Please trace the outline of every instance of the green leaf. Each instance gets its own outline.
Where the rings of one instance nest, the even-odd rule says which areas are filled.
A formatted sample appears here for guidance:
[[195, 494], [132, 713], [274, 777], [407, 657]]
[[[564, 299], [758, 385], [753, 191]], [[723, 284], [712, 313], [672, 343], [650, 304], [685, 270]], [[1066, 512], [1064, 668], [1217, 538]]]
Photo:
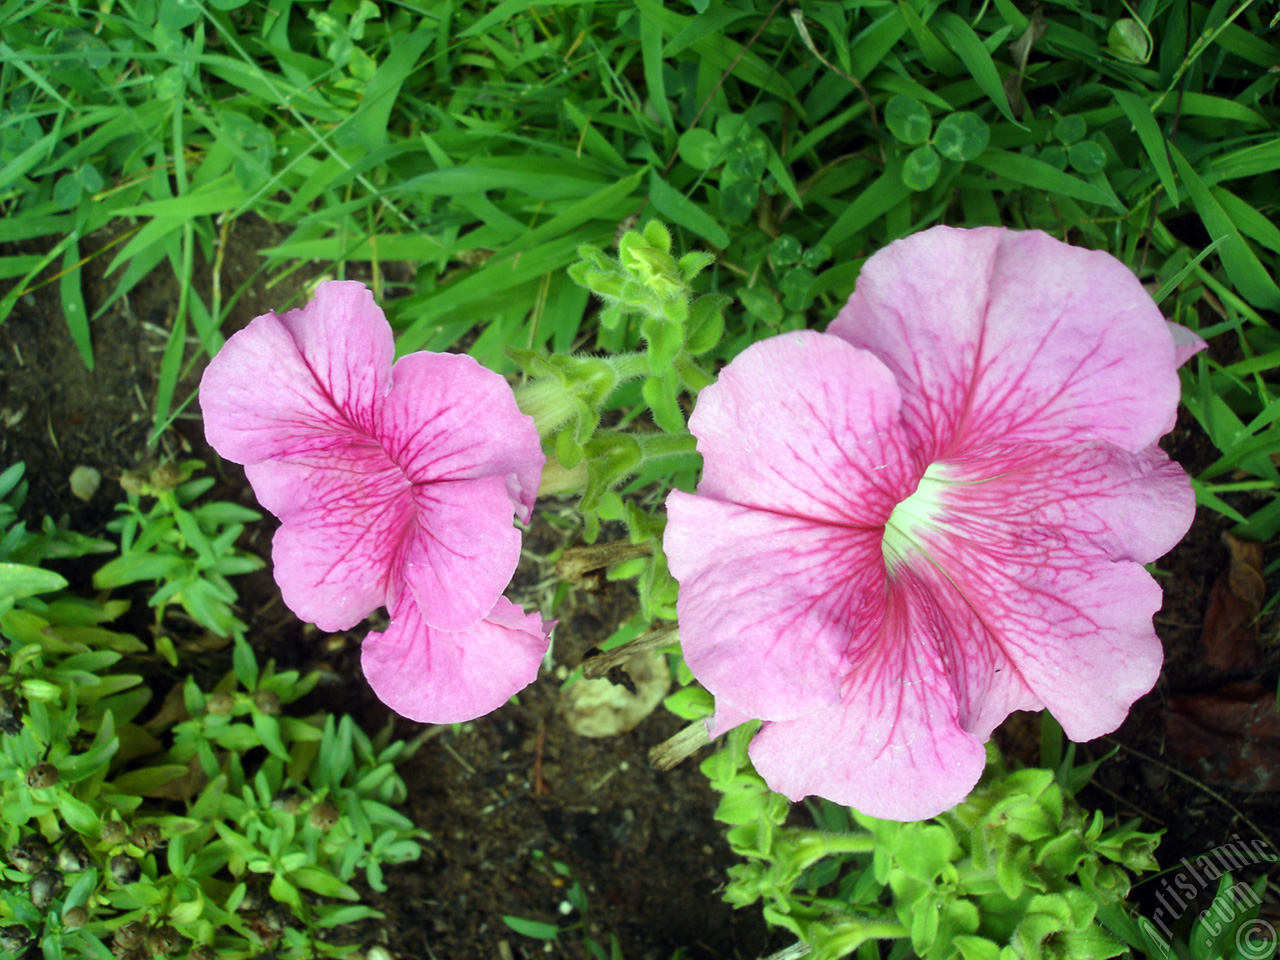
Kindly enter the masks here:
[[1093, 183], [1083, 181], [1035, 158], [1003, 150], [988, 150], [972, 162], [1008, 180], [1052, 193], [1061, 193], [1078, 200], [1110, 207], [1120, 212], [1125, 212], [1125, 208], [1113, 191]]
[[1068, 160], [1072, 168], [1079, 172], [1087, 175], [1100, 172], [1106, 165], [1107, 158], [1105, 150], [1101, 145], [1091, 140], [1085, 140], [1070, 145], [1067, 149]]
[[1083, 140], [1087, 132], [1087, 123], [1084, 117], [1077, 114], [1060, 117], [1055, 125], [1053, 133], [1056, 139], [1065, 146], [1069, 146]]
[[694, 169], [701, 171], [709, 170], [722, 159], [723, 147], [720, 141], [711, 131], [699, 128], [692, 128], [681, 134], [678, 143], [679, 154], [682, 160]]
[[1165, 145], [1165, 139], [1150, 108], [1141, 97], [1128, 91], [1115, 89], [1113, 95], [1132, 125], [1155, 169], [1166, 194], [1174, 205], [1178, 205], [1178, 190]]
[[678, 401], [679, 375], [675, 367], [668, 367], [663, 376], [650, 376], [643, 382], [642, 395], [652, 414], [655, 423], [668, 433], [679, 434], [685, 431], [685, 420]]
[[650, 199], [661, 216], [700, 236], [719, 248], [727, 247], [731, 241], [729, 235], [718, 223], [693, 201], [665, 182], [656, 170], [650, 170]]
[[358, 892], [321, 867], [306, 865], [293, 870], [289, 875], [289, 879], [299, 887], [309, 890], [322, 896], [355, 901], [360, 899]]
[[642, 8], [639, 12], [640, 20], [640, 39], [643, 69], [650, 102], [666, 129], [674, 131], [675, 127], [665, 89], [663, 50], [663, 32], [661, 23]]
[[87, 369], [93, 371], [94, 361], [89, 322], [82, 289], [79, 245], [74, 241], [68, 246], [63, 259], [63, 271], [59, 284], [64, 317], [73, 340]]
[[950, 114], [942, 120], [934, 134], [933, 145], [941, 155], [947, 159], [959, 162], [966, 162], [975, 158], [985, 150], [989, 143], [990, 133], [988, 125], [976, 113], [965, 111]]
[[981, 40], [968, 23], [950, 10], [942, 9], [933, 17], [932, 24], [959, 57], [980, 88], [995, 105], [1009, 122], [1024, 130], [1014, 116], [996, 66]]
[[1117, 58], [1130, 63], [1145, 64], [1149, 61], [1151, 54], [1151, 36], [1140, 23], [1131, 18], [1124, 18], [1116, 21], [1109, 30], [1107, 40], [1107, 47]]
[[901, 165], [891, 161], [879, 178], [860, 191], [854, 200], [844, 210], [823, 236], [820, 242], [834, 248], [839, 243], [860, 232], [910, 195], [911, 189], [904, 183]]
[[186, 764], [161, 764], [127, 772], [117, 777], [113, 782], [114, 792], [135, 796], [145, 796], [174, 780], [187, 775], [190, 772]]
[[891, 133], [902, 143], [913, 146], [923, 144], [928, 140], [932, 127], [932, 120], [926, 107], [912, 96], [897, 95], [889, 100], [884, 112], [884, 120]]
[[1168, 149], [1195, 207], [1211, 237], [1222, 238], [1220, 257], [1228, 276], [1244, 298], [1256, 307], [1273, 310], [1280, 309], [1280, 288], [1267, 272], [1231, 220], [1191, 165], [1177, 148], [1169, 144]]
[[159, 23], [167, 30], [177, 32], [189, 27], [201, 18], [201, 12], [200, 5], [194, 0], [161, 0], [159, 15]]
[[43, 570], [37, 567], [11, 563], [0, 563], [0, 598], [19, 599], [66, 588], [68, 584], [65, 578], [51, 571]]
[[503, 915], [502, 919], [505, 924], [514, 931], [528, 937], [543, 940], [555, 940], [561, 929], [555, 925], [507, 915]]
[[233, 665], [236, 676], [239, 681], [249, 692], [257, 690], [259, 673], [257, 662], [252, 649], [246, 640], [242, 636], [237, 636], [235, 642], [233, 653]]
[[928, 190], [939, 178], [941, 171], [941, 160], [932, 146], [926, 144], [914, 150], [906, 157], [902, 170], [903, 182], [914, 191]]
[[361, 143], [369, 150], [376, 150], [384, 146], [387, 142], [390, 115], [405, 79], [419, 66], [420, 57], [435, 36], [435, 29], [423, 29], [414, 31], [406, 36], [398, 35], [390, 46], [390, 52], [362, 92], [360, 107], [350, 119], [354, 124]]
[[183, 566], [181, 558], [170, 555], [159, 555], [135, 551], [107, 563], [94, 574], [93, 583], [96, 589], [111, 589], [128, 584], [141, 581], [166, 579], [179, 573]]

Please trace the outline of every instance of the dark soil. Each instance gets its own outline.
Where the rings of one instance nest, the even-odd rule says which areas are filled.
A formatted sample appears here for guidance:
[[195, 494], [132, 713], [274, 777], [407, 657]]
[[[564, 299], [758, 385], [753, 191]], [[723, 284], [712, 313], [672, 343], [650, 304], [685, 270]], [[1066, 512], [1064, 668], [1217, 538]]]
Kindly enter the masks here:
[[[368, 895], [386, 920], [360, 928], [366, 946], [382, 943], [396, 958], [586, 957], [582, 931], [606, 947], [615, 935], [627, 960], [667, 960], [678, 947], [690, 958], [753, 958], [787, 946], [791, 937], [767, 932], [756, 908], [733, 912], [716, 894], [732, 857], [711, 814], [717, 801], [693, 761], [666, 774], [649, 768], [646, 751], [678, 730], [680, 722], [660, 708], [628, 734], [592, 740], [570, 732], [558, 710], [560, 676], [634, 612], [635, 597], [626, 585], [610, 584], [598, 593], [574, 589], [560, 607], [551, 672], [496, 714], [459, 727], [434, 729], [401, 772], [410, 788], [406, 813], [433, 836], [421, 861], [387, 871], [388, 893]], [[93, 323], [96, 370], [87, 372], [65, 330], [54, 285], [23, 298], [0, 332], [0, 467], [23, 459], [32, 484], [25, 518], [66, 515], [80, 532], [100, 535], [121, 493], [114, 483], [124, 471], [166, 459], [199, 455], [223, 478], [216, 495], [254, 504], [239, 468], [220, 463], [205, 445], [194, 405], [148, 450], [158, 365], [177, 298], [177, 282], [162, 269]], [[1115, 735], [1080, 747], [1080, 759], [1100, 757], [1118, 747], [1080, 799], [1117, 821], [1140, 817], [1146, 828], [1167, 830], [1159, 855], [1165, 867], [1208, 850], [1237, 834], [1275, 846], [1280, 824], [1273, 793], [1241, 793], [1203, 780], [1203, 770], [1186, 768], [1165, 736], [1165, 707], [1172, 693], [1213, 690], [1227, 680], [1253, 679], [1276, 688], [1277, 648], [1245, 676], [1222, 676], [1203, 664], [1199, 642], [1209, 588], [1228, 560], [1220, 535], [1230, 524], [1203, 508], [1187, 538], [1162, 562], [1165, 605], [1156, 622], [1168, 654], [1162, 679]], [[242, 580], [243, 613], [261, 657], [275, 657], [282, 667], [323, 668], [325, 706], [354, 714], [369, 732], [394, 721], [397, 735], [410, 739], [425, 733], [423, 727], [391, 716], [364, 684], [358, 665], [359, 632], [333, 642], [303, 626], [283, 607], [267, 571]], [[530, 535], [513, 591], [527, 603], [554, 586], [551, 569], [538, 561], [575, 536], [546, 521], [545, 514], [571, 514], [563, 504], [549, 502]], [[223, 267], [223, 287], [233, 289], [259, 266], [256, 251], [279, 240], [269, 225], [241, 220], [233, 231]], [[299, 270], [281, 284], [252, 283], [236, 307], [227, 332], [298, 295], [310, 276]], [[1166, 448], [1193, 473], [1213, 460], [1216, 453], [1185, 414]], [[1034, 764], [1038, 749], [1038, 718], [1015, 714], [997, 736], [1016, 759]], [[504, 914], [578, 928], [547, 944], [518, 935], [503, 923]], [[67, 477], [82, 463], [102, 471], [103, 487], [88, 505], [71, 496]], [[588, 917], [562, 912], [568, 882], [552, 862], [564, 864], [589, 897]], [[84, 289], [91, 315], [115, 286], [93, 269]], [[267, 557], [271, 527], [255, 529], [249, 548]], [[184, 401], [197, 383], [195, 370], [180, 386], [176, 402]], [[207, 298], [210, 272], [201, 266], [195, 283]], [[1155, 883], [1134, 892], [1149, 899]]]

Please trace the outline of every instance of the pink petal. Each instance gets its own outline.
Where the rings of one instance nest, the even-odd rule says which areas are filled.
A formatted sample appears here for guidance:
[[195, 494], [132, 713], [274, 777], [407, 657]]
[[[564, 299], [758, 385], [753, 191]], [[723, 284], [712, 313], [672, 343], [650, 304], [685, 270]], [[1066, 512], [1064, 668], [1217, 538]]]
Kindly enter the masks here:
[[413, 486], [380, 448], [354, 444], [298, 461], [270, 461], [245, 468], [260, 503], [283, 521], [273, 540], [273, 571], [286, 605], [298, 616], [330, 631], [350, 628], [378, 607], [391, 605], [406, 582], [421, 604], [425, 621], [442, 630], [461, 629], [484, 616], [505, 589], [519, 561], [520, 533], [511, 523], [512, 508], [502, 476]]
[[312, 622], [328, 632], [348, 629], [389, 601], [389, 592], [399, 587], [399, 559], [407, 533], [414, 523], [415, 507], [409, 483], [379, 447], [354, 443], [299, 461], [272, 460], [246, 466], [246, 474], [262, 506], [283, 521], [273, 540], [273, 573], [287, 607], [302, 619]]
[[749, 721], [756, 719], [747, 714], [739, 711], [721, 698], [715, 701], [715, 713], [704, 721], [710, 738], [714, 739]]
[[794, 718], [838, 703], [843, 662], [874, 636], [883, 612], [883, 567], [879, 530], [832, 525], [673, 491], [668, 497], [664, 546], [672, 574], [680, 583], [678, 610], [683, 652], [690, 669], [714, 695], [753, 717], [773, 720]]
[[414, 593], [423, 621], [436, 630], [460, 630], [484, 616], [498, 600], [513, 576], [520, 557], [521, 533], [512, 525], [512, 507], [505, 476], [490, 476], [477, 479], [419, 484], [411, 487], [415, 516], [414, 528], [405, 538], [397, 569]]
[[938, 604], [934, 585], [925, 583], [908, 571], [890, 581], [886, 616], [876, 641], [849, 673], [841, 703], [796, 720], [766, 723], [749, 748], [752, 761], [771, 788], [797, 800], [815, 794], [873, 816], [910, 821], [934, 816], [961, 801], [978, 780], [985, 763], [984, 735], [975, 736], [962, 730], [947, 651], [966, 648], [968, 638], [952, 635], [954, 620]]
[[702, 390], [689, 426], [706, 461], [698, 495], [838, 524], [880, 526], [897, 502], [910, 493], [920, 472], [912, 466], [899, 421], [899, 391], [888, 370], [870, 354], [850, 348], [843, 340], [809, 330], [778, 336], [750, 346], [722, 371], [717, 383]]
[[1134, 452], [1150, 445], [1166, 430], [1180, 395], [1173, 337], [1157, 307], [1129, 269], [1109, 254], [1068, 246], [1039, 231], [1013, 232], [998, 228], [967, 230], [937, 227], [893, 243], [872, 257], [862, 269], [855, 292], [828, 331], [876, 354], [895, 375], [903, 397], [904, 420], [926, 462], [978, 451], [988, 442], [1104, 439]]
[[319, 285], [314, 299], [304, 307], [279, 316], [269, 312], [230, 338], [206, 369], [201, 383], [200, 400], [208, 442], [226, 459], [245, 464], [312, 453], [344, 445], [356, 436], [373, 436], [375, 410], [389, 387], [393, 344], [390, 329], [365, 286], [351, 282], [330, 282]]
[[420, 353], [404, 356], [393, 368], [391, 391], [381, 409], [376, 432], [391, 456], [415, 485], [499, 476], [507, 486], [510, 500], [524, 523], [529, 521], [545, 459], [533, 420], [518, 409], [510, 386], [502, 376], [479, 365], [474, 359], [463, 355]]
[[380, 699], [398, 713], [418, 722], [449, 723], [471, 720], [495, 710], [535, 679], [549, 642], [550, 623], [544, 623], [537, 614], [527, 614], [504, 598], [499, 600], [489, 615], [461, 632], [443, 632], [425, 625], [410, 593], [406, 592], [396, 604], [387, 631], [368, 633], [362, 648], [362, 665], [367, 678]]
[[1173, 338], [1175, 349], [1175, 365], [1180, 368], [1193, 356], [1209, 346], [1196, 332], [1185, 326], [1168, 320], [1168, 328]]
[[[1150, 618], [1161, 606], [1161, 589], [1140, 565], [1164, 554], [1187, 531], [1194, 513], [1194, 496], [1185, 475], [1156, 448], [1133, 455], [1105, 443], [1058, 450], [994, 450], [985, 462], [941, 465], [930, 473], [942, 480], [937, 497], [942, 506], [934, 525], [917, 531], [923, 557], [912, 568], [937, 567], [986, 626], [985, 643], [997, 649], [1034, 695], [1052, 711], [1072, 739], [1088, 740], [1118, 728], [1135, 699], [1149, 691], [1158, 677], [1163, 652]], [[985, 731], [970, 721], [965, 728], [984, 735]]]

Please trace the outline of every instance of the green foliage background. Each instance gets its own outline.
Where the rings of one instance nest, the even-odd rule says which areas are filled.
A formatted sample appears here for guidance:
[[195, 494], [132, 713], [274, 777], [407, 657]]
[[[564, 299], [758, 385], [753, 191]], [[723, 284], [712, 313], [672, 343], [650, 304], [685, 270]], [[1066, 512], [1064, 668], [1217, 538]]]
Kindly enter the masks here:
[[[585, 292], [564, 275], [582, 243], [609, 244], [629, 217], [660, 217], [678, 229], [677, 249], [708, 248], [718, 260], [699, 282], [741, 302], [717, 355], [726, 359], [753, 340], [792, 326], [825, 324], [851, 289], [864, 258], [887, 241], [937, 223], [1034, 227], [1116, 254], [1156, 286], [1176, 278], [1173, 317], [1228, 341], [1229, 366], [1202, 357], [1187, 377], [1187, 404], [1223, 454], [1197, 481], [1199, 497], [1263, 540], [1280, 529], [1271, 371], [1280, 349], [1268, 319], [1280, 304], [1273, 266], [1279, 249], [1275, 86], [1280, 55], [1271, 2], [1061, 0], [1053, 3], [826, 0], [773, 4], [726, 0], [539, 3], [201, 0], [109, 0], [96, 6], [12, 0], [0, 5], [0, 186], [7, 241], [38, 240], [0, 256], [0, 277], [13, 280], [0, 317], [34, 284], [59, 283], [68, 326], [88, 364], [93, 358], [80, 275], [87, 258], [106, 257], [116, 298], [166, 264], [183, 283], [157, 399], [158, 425], [172, 417], [188, 328], [210, 355], [239, 292], [218, 284], [220, 246], [237, 218], [253, 214], [291, 227], [287, 240], [265, 251], [256, 283], [314, 260], [329, 263], [412, 261], [417, 275], [387, 301], [404, 351], [446, 348], [473, 334], [468, 349], [488, 365], [509, 370], [503, 349], [633, 348], [637, 326], [598, 329]], [[192, 287], [198, 271], [214, 279], [205, 298]], [[1221, 498], [1243, 489], [1254, 496], [1243, 508]]]

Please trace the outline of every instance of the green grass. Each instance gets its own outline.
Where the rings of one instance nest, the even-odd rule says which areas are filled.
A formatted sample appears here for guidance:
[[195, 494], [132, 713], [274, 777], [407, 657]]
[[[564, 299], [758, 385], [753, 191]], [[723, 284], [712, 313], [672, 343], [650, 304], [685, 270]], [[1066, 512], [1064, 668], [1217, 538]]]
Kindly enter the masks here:
[[[252, 214], [289, 228], [251, 284], [319, 260], [340, 276], [348, 262], [369, 262], [382, 295], [381, 264], [411, 260], [417, 271], [388, 303], [401, 351], [448, 348], [470, 334], [469, 350], [489, 366], [511, 370], [503, 350], [634, 349], [638, 327], [597, 328], [586, 294], [564, 274], [582, 243], [610, 244], [625, 218], [659, 216], [677, 229], [680, 249], [713, 248], [718, 261], [700, 283], [738, 298], [718, 358], [785, 328], [824, 325], [851, 289], [862, 261], [887, 241], [938, 223], [1032, 227], [1115, 254], [1166, 295], [1166, 312], [1221, 343], [1184, 373], [1186, 404], [1222, 455], [1196, 479], [1200, 501], [1236, 521], [1238, 534], [1266, 540], [1280, 531], [1280, 476], [1270, 458], [1280, 447], [1275, 377], [1280, 341], [1271, 324], [1280, 303], [1274, 268], [1280, 248], [1276, 85], [1280, 48], [1269, 2], [1063, 0], [1028, 11], [1011, 0], [960, 3], [821, 0], [793, 5], [722, 0], [538, 3], [198, 0], [111, 0], [95, 7], [10, 0], [0, 5], [0, 193], [6, 241], [31, 241], [0, 256], [0, 321], [26, 289], [57, 281], [70, 334], [91, 366], [93, 319], [155, 268], [173, 270], [182, 289], [155, 401], [158, 429], [174, 416], [189, 331], [210, 355], [222, 344], [221, 326], [240, 293], [214, 282], [207, 302], [194, 288], [195, 269], [217, 273], [219, 242], [236, 218]], [[89, 315], [80, 288], [90, 258], [104, 258], [114, 293]]]

